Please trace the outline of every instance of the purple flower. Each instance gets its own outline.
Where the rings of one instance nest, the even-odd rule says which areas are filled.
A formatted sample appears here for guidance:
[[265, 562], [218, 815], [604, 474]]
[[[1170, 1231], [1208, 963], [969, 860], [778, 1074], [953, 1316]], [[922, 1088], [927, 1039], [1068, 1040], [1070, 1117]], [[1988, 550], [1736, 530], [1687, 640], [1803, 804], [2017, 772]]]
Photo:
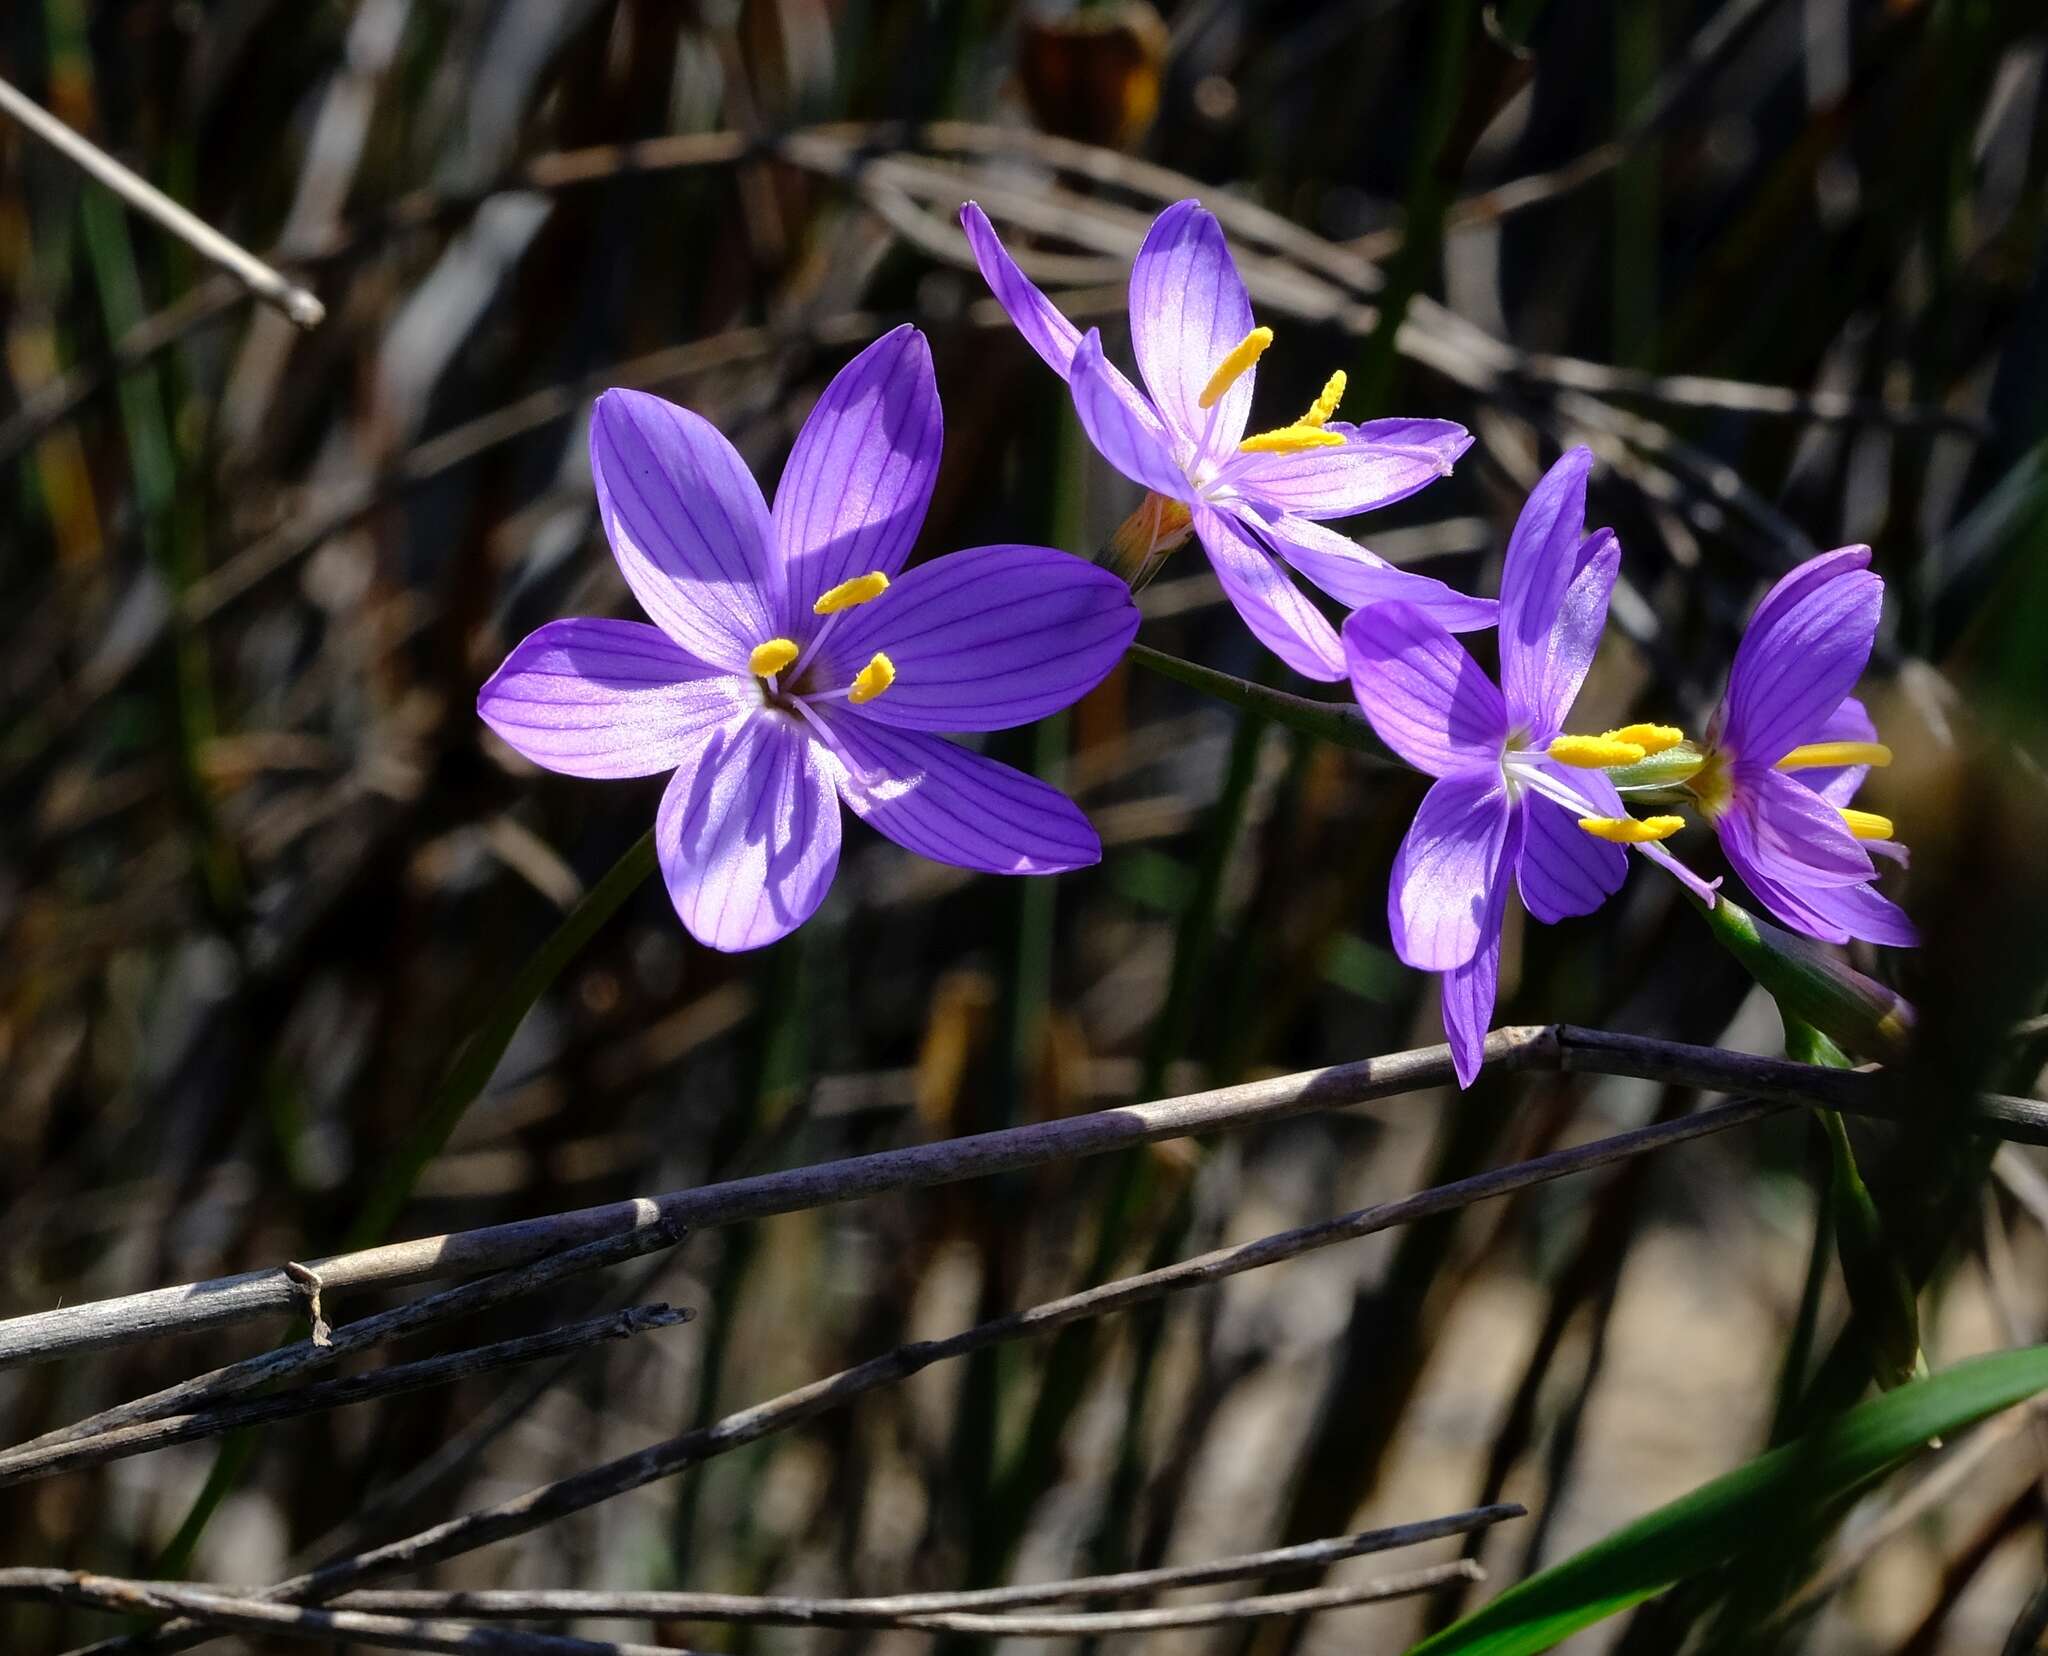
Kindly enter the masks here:
[[1780, 580], [1759, 605], [1739, 646], [1722, 702], [1709, 723], [1702, 767], [1685, 783], [1737, 873], [1763, 905], [1788, 926], [1837, 944], [1855, 939], [1911, 947], [1918, 935], [1904, 912], [1874, 890], [1872, 851], [1905, 860], [1888, 820], [1849, 806], [1869, 766], [1891, 762], [1863, 705], [1850, 694], [1871, 653], [1881, 612], [1883, 581], [1869, 569], [1869, 548], [1853, 545], [1810, 559]]
[[1496, 606], [1390, 565], [1322, 523], [1403, 499], [1447, 473], [1472, 440], [1463, 428], [1443, 420], [1387, 419], [1357, 425], [1331, 420], [1345, 383], [1340, 371], [1300, 420], [1246, 438], [1257, 360], [1273, 334], [1253, 325], [1250, 303], [1216, 218], [1190, 199], [1171, 206], [1155, 221], [1134, 260], [1128, 304], [1133, 345], [1149, 398], [1105, 359], [1097, 330], [1082, 336], [1012, 261], [978, 204], [967, 202], [960, 215], [981, 273], [1027, 342], [1069, 385], [1078, 415], [1093, 444], [1114, 467], [1149, 491], [1145, 502], [1119, 533], [1118, 549], [1134, 569], [1176, 545], [1193, 529], [1229, 597], [1255, 635], [1291, 667], [1312, 678], [1334, 682], [1345, 675], [1344, 653], [1332, 624], [1287, 575], [1283, 561], [1347, 607], [1403, 601], [1449, 630], [1463, 631], [1493, 624]]
[[[1350, 615], [1342, 632], [1352, 687], [1375, 732], [1400, 756], [1435, 779], [1397, 855], [1389, 892], [1389, 923], [1396, 954], [1411, 967], [1441, 973], [1443, 1021], [1461, 1086], [1476, 1076], [1496, 995], [1502, 921], [1510, 874], [1529, 913], [1545, 923], [1591, 912], [1620, 887], [1627, 870], [1624, 850], [1580, 825], [1626, 821], [1618, 793], [1597, 765], [1643, 754], [1622, 732], [1603, 737], [1568, 737], [1563, 726], [1598, 645], [1619, 563], [1620, 549], [1611, 529], [1585, 534], [1584, 517], [1591, 452], [1581, 446], [1565, 454], [1536, 485], [1517, 521], [1505, 555], [1499, 609], [1499, 688], [1434, 618], [1404, 603], [1374, 605]], [[1641, 843], [1640, 848], [1698, 886], [1657, 844]], [[1643, 831], [1670, 832], [1679, 822], [1673, 817]]]
[[1049, 785], [944, 740], [935, 732], [991, 730], [1029, 722], [1070, 704], [1102, 679], [1134, 636], [1139, 615], [1122, 580], [1053, 548], [1000, 544], [957, 553], [902, 571], [928, 506], [942, 444], [940, 411], [926, 341], [906, 325], [870, 345], [831, 382], [800, 432], [770, 510], [736, 450], [703, 418], [649, 394], [613, 389], [597, 400], [589, 438], [601, 520], [626, 583], [655, 624], [583, 617], [550, 623], [523, 640], [478, 694], [479, 715], [516, 750], [546, 769], [586, 778], [672, 774], [656, 816], [657, 853], [675, 909], [694, 937], [721, 950], [751, 949], [787, 935], [817, 908], [838, 865], [841, 802], [899, 845], [940, 862], [997, 873], [1053, 873], [1097, 862], [1101, 843], [1077, 807]]

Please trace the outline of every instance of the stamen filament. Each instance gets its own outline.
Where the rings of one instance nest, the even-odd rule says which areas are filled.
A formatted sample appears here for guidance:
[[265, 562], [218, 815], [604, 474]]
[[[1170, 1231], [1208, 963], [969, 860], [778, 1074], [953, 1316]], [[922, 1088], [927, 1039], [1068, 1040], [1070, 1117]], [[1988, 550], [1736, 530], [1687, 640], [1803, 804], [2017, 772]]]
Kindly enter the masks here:
[[1597, 839], [1620, 845], [1641, 845], [1668, 839], [1684, 827], [1684, 818], [1674, 815], [1660, 815], [1646, 818], [1587, 816], [1579, 819], [1578, 826]]
[[1252, 367], [1275, 338], [1271, 329], [1261, 326], [1254, 328], [1227, 354], [1208, 379], [1198, 397], [1198, 406], [1204, 410], [1212, 408], [1241, 376]]
[[1838, 808], [1845, 823], [1854, 837], [1860, 840], [1879, 840], [1888, 841], [1895, 838], [1894, 823], [1891, 819], [1880, 814], [1848, 808]]
[[1643, 759], [1649, 750], [1635, 741], [1623, 739], [1617, 733], [1603, 736], [1579, 735], [1560, 735], [1551, 742], [1547, 751], [1549, 757], [1559, 763], [1575, 768], [1602, 769], [1633, 764]]
[[1328, 431], [1312, 425], [1296, 424], [1248, 436], [1239, 443], [1238, 451], [1248, 453], [1296, 453], [1316, 448], [1342, 446], [1346, 440], [1342, 433]]
[[777, 637], [756, 646], [750, 653], [749, 669], [754, 675], [766, 679], [772, 677], [797, 659], [800, 648], [790, 639]]
[[1335, 414], [1348, 383], [1346, 372], [1340, 369], [1331, 374], [1318, 397], [1296, 423], [1298, 426], [1321, 427]]
[[1893, 758], [1892, 750], [1883, 743], [1854, 741], [1836, 741], [1802, 745], [1793, 749], [1778, 760], [1774, 768], [1785, 771], [1814, 768], [1830, 768], [1848, 766], [1868, 766], [1882, 768], [1890, 765]]
[[819, 616], [832, 615], [868, 602], [880, 596], [890, 586], [889, 577], [881, 571], [872, 571], [838, 583], [815, 600], [812, 611]]

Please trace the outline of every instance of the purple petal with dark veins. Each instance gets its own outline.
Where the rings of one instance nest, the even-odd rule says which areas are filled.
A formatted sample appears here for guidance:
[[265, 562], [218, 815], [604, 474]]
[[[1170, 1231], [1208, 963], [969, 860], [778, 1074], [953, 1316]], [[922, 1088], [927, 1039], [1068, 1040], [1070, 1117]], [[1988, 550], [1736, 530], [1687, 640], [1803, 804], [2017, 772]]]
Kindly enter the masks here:
[[[1009, 255], [982, 210], [972, 200], [961, 207], [960, 219], [979, 269], [997, 301], [1028, 344], [1064, 380], [1070, 380], [1072, 360], [1080, 338], [1079, 331], [1024, 274]], [[1113, 365], [1106, 365], [1111, 387], [1128, 407], [1151, 413], [1150, 406], [1138, 388]]]
[[1800, 889], [1864, 883], [1875, 876], [1872, 862], [1835, 807], [1785, 774], [1745, 764], [1735, 768], [1734, 801], [1713, 824], [1732, 857], [1738, 847], [1746, 863], [1771, 880]]
[[[1483, 1062], [1485, 1039], [1496, 1004], [1503, 914], [1508, 881], [1498, 876], [1488, 891], [1486, 912], [1482, 917], [1482, 941], [1469, 961], [1444, 973], [1441, 979], [1442, 1018], [1460, 1088], [1470, 1087]], [[1525, 822], [1524, 813], [1514, 812], [1502, 851], [1502, 871], [1521, 856]]]
[[1343, 641], [1352, 687], [1363, 711], [1383, 741], [1416, 768], [1438, 777], [1482, 767], [1497, 768], [1509, 728], [1501, 694], [1468, 653], [1433, 620], [1404, 604], [1381, 604], [1357, 611], [1344, 622]]
[[656, 819], [656, 851], [670, 896], [683, 925], [700, 941], [722, 951], [757, 948], [785, 936], [816, 911], [836, 871], [840, 840], [839, 805], [834, 786], [837, 765], [793, 715], [756, 709], [720, 725], [698, 731], [663, 796]]
[[1916, 927], [1904, 911], [1868, 884], [1827, 887], [1795, 888], [1769, 878], [1730, 850], [1730, 861], [1760, 903], [1776, 918], [1796, 930], [1830, 943], [1844, 944], [1855, 938], [1886, 946], [1915, 947], [1921, 941]]
[[1347, 437], [1344, 446], [1312, 448], [1291, 453], [1236, 453], [1226, 462], [1217, 479], [1272, 515], [1288, 513], [1311, 519], [1348, 517], [1396, 502], [1450, 474], [1454, 462], [1471, 445], [1472, 437], [1463, 427], [1441, 420], [1391, 419], [1360, 425], [1331, 421], [1323, 429]]
[[1343, 651], [1335, 629], [1310, 598], [1296, 586], [1276, 556], [1247, 537], [1241, 525], [1230, 516], [1199, 504], [1192, 509], [1192, 525], [1228, 598], [1254, 635], [1288, 666], [1308, 677], [1327, 682], [1342, 679], [1345, 671]]
[[566, 775], [600, 779], [644, 776], [671, 770], [683, 761], [697, 734], [760, 701], [750, 682], [694, 660], [658, 629], [643, 622], [573, 617], [547, 624], [520, 642], [478, 693], [478, 715], [515, 750], [542, 767]]
[[[1801, 736], [1795, 746], [1827, 742], [1876, 742], [1878, 738], [1876, 727], [1865, 706], [1857, 697], [1846, 698], [1829, 717], [1810, 733]], [[1788, 773], [1797, 781], [1838, 807], [1849, 806], [1866, 777], [1870, 766], [1857, 766], [1802, 769]]]
[[781, 634], [804, 644], [819, 623], [810, 606], [822, 593], [853, 577], [876, 571], [893, 577], [902, 569], [922, 524], [937, 474], [942, 443], [941, 414], [928, 345], [917, 329], [904, 324], [869, 345], [833, 378], [805, 421], [776, 490], [772, 514], [786, 579], [787, 607]]
[[1500, 922], [1496, 888], [1505, 888], [1508, 869], [1503, 857], [1515, 810], [1498, 767], [1438, 779], [1426, 794], [1394, 860], [1389, 891], [1389, 924], [1395, 953], [1406, 965], [1440, 972], [1465, 963], [1480, 946], [1490, 925], [1496, 932]]
[[1139, 617], [1125, 582], [1108, 571], [1049, 547], [999, 545], [957, 552], [907, 570], [881, 597], [846, 614], [823, 645], [816, 669], [804, 675], [807, 693], [847, 686], [876, 652], [887, 654], [896, 672], [892, 688], [847, 712], [885, 725], [934, 731], [984, 731], [1026, 723], [1071, 705], [1108, 674], [1135, 635]]
[[1587, 483], [1593, 459], [1590, 449], [1578, 446], [1560, 458], [1531, 491], [1513, 531], [1504, 557], [1500, 603], [1501, 684], [1511, 720], [1544, 740], [1559, 730], [1596, 651], [1620, 557], [1611, 530], [1589, 537], [1584, 530]]
[[905, 849], [938, 862], [998, 874], [1050, 874], [1093, 865], [1101, 859], [1100, 839], [1081, 811], [1065, 795], [1039, 779], [927, 732], [892, 729], [829, 707], [819, 710], [860, 775], [840, 775], [840, 795], [855, 814]]
[[1293, 568], [1341, 603], [1354, 608], [1389, 601], [1404, 602], [1428, 615], [1447, 631], [1462, 632], [1494, 626], [1499, 608], [1494, 600], [1470, 597], [1434, 578], [1397, 567], [1343, 535], [1309, 519], [1290, 515], [1257, 525], [1257, 532]]
[[1130, 282], [1129, 310], [1134, 349], [1145, 384], [1168, 427], [1199, 442], [1204, 454], [1225, 455], [1235, 449], [1248, 421], [1256, 369], [1242, 373], [1211, 410], [1199, 407], [1199, 397], [1211, 375], [1253, 328], [1252, 307], [1217, 220], [1196, 201], [1186, 200], [1168, 207], [1154, 222], [1134, 260]]
[[1527, 911], [1545, 924], [1593, 912], [1625, 882], [1628, 856], [1622, 847], [1596, 839], [1578, 826], [1580, 814], [1627, 815], [1618, 793], [1603, 773], [1581, 769], [1568, 772], [1547, 764], [1542, 768], [1575, 790], [1596, 808], [1591, 813], [1577, 813], [1533, 792], [1526, 797], [1527, 833], [1517, 873], [1519, 891]]
[[734, 447], [702, 417], [648, 393], [613, 388], [598, 398], [590, 424], [590, 452], [600, 517], [625, 580], [646, 613], [674, 641], [706, 664], [744, 673], [752, 648], [777, 635], [783, 613], [781, 565], [773, 550], [773, 528], [759, 489]]
[[1102, 351], [1098, 331], [1091, 328], [1074, 354], [1070, 384], [1077, 415], [1092, 444], [1117, 471], [1148, 489], [1177, 500], [1189, 500], [1193, 495], [1185, 473], [1174, 457], [1169, 434], [1143, 405], [1135, 410], [1116, 395]]
[[1739, 760], [1767, 766], [1807, 739], [1850, 693], [1868, 660], [1880, 617], [1883, 582], [1868, 570], [1869, 548], [1854, 545], [1810, 559], [1778, 582], [1768, 593], [1748, 625], [1731, 668], [1728, 690], [1716, 722], [1721, 744]]

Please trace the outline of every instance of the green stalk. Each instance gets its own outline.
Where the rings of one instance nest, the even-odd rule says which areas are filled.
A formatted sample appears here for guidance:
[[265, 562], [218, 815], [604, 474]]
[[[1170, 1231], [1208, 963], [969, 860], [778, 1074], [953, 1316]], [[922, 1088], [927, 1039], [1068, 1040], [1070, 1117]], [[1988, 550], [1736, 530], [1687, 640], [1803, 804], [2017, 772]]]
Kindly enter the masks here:
[[1130, 646], [1125, 659], [1152, 672], [1279, 725], [1368, 756], [1387, 769], [1406, 769], [1391, 757], [1360, 712], [1352, 705], [1319, 701], [1270, 688], [1135, 643]]

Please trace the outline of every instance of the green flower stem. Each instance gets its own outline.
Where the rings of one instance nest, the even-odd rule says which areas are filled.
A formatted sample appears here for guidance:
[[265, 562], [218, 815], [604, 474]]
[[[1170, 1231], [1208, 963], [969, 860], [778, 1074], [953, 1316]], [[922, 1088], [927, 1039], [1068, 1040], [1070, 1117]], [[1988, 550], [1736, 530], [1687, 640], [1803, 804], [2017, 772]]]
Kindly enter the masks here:
[[[1927, 1373], [1920, 1341], [1915, 1293], [1887, 1237], [1875, 1200], [1860, 1172], [1845, 1123], [1838, 1113], [1823, 1111], [1818, 1113], [1828, 1141], [1830, 1160], [1829, 1205], [1833, 1215], [1837, 1251], [1852, 1310], [1870, 1336], [1873, 1377], [1881, 1389], [1890, 1389]], [[1837, 1068], [1851, 1067], [1847, 1058], [1831, 1040], [1781, 1007], [1786, 1032], [1788, 1056], [1797, 1061]]]
[[1258, 714], [1276, 724], [1366, 755], [1386, 768], [1404, 768], [1379, 741], [1362, 715], [1350, 705], [1319, 701], [1270, 688], [1187, 661], [1140, 644], [1132, 644], [1126, 658], [1143, 668], [1247, 712]]

